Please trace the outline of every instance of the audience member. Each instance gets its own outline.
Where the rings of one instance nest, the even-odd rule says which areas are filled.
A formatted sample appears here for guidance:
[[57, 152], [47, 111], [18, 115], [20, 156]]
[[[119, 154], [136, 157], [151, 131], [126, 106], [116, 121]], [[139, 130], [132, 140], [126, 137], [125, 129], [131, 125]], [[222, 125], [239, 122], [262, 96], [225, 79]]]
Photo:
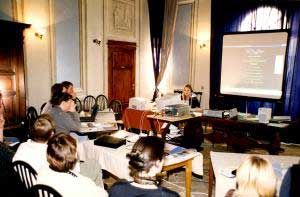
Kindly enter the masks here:
[[59, 93], [61, 94], [54, 95], [51, 99], [50, 103], [51, 102], [53, 106], [51, 110], [48, 112], [50, 116], [54, 119], [55, 123], [55, 127], [56, 131], [62, 131], [68, 133], [71, 131], [79, 131], [81, 125], [80, 122], [79, 116], [75, 109], [75, 103], [72, 99], [71, 95], [67, 93]]
[[121, 181], [114, 184], [109, 191], [109, 196], [113, 197], [116, 196], [147, 196], [151, 197], [154, 196], [180, 196], [175, 192], [168, 189], [158, 186], [159, 182], [157, 175], [161, 172], [164, 160], [163, 158], [164, 152], [164, 143], [162, 139], [154, 136], [149, 136], [140, 138], [134, 145], [131, 152], [126, 156], [129, 158], [130, 174], [133, 178], [135, 182]]
[[273, 168], [270, 162], [264, 159], [257, 156], [250, 156], [242, 163], [238, 169], [236, 178], [237, 182], [237, 190], [229, 190], [225, 197], [236, 196], [241, 196], [262, 197], [274, 197], [276, 193], [276, 176], [274, 172]]
[[184, 86], [182, 97], [183, 101], [189, 104], [191, 107], [192, 108], [200, 107], [200, 104], [195, 93], [193, 93], [193, 90], [190, 84], [188, 84]]
[[[1, 196], [23, 196], [26, 190], [25, 186], [24, 185], [21, 181], [19, 177], [16, 173], [13, 168], [12, 161], [12, 159], [15, 153], [9, 146], [1, 141], [0, 142], [0, 180]], [[0, 114], [2, 118], [0, 120], [0, 133], [3, 134], [3, 127], [5, 121], [3, 117], [3, 110]], [[2, 104], [1, 103], [1, 108], [3, 108]], [[1, 135], [3, 141], [3, 135], [2, 136]]]
[[30, 134], [31, 138], [26, 142], [22, 143], [18, 148], [16, 153], [13, 158], [13, 162], [19, 160], [24, 161], [30, 165], [38, 172], [40, 168], [48, 164], [46, 159], [46, 155], [47, 143], [50, 138], [54, 133], [54, 128], [55, 128], [53, 120], [49, 115], [45, 114], [39, 116], [35, 122], [32, 129]]
[[61, 83], [63, 88], [62, 92], [64, 92], [70, 94], [74, 100], [76, 98], [76, 94], [74, 90], [74, 87], [72, 83], [68, 81], [64, 81]]
[[47, 154], [47, 159], [49, 166], [43, 168], [38, 175], [37, 180], [37, 184], [42, 184], [47, 185], [53, 188], [58, 191], [61, 195], [65, 197], [82, 196], [107, 196], [106, 191], [102, 188], [96, 185], [93, 181], [88, 178], [77, 173], [72, 170], [77, 162], [77, 147], [76, 140], [69, 135], [64, 133], [57, 133], [48, 141]]
[[[62, 92], [63, 91], [63, 87], [62, 84], [58, 83], [54, 84], [51, 88], [51, 98], [55, 95], [56, 95]], [[41, 113], [42, 114], [48, 113], [52, 107], [52, 105], [50, 101], [48, 101], [42, 110]]]
[[300, 179], [300, 161], [299, 164], [296, 164], [289, 168], [288, 169], [282, 181], [280, 189], [280, 193], [279, 196], [282, 197], [287, 197], [300, 196], [300, 189], [299, 185]]

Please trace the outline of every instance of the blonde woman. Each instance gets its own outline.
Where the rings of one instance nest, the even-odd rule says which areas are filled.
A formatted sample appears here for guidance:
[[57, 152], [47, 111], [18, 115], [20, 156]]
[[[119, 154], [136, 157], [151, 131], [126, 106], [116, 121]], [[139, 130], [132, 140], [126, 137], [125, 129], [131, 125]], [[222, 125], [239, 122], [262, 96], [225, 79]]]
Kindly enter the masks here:
[[270, 162], [264, 159], [257, 156], [250, 156], [241, 164], [237, 171], [237, 190], [229, 190], [226, 196], [241, 196], [262, 197], [271, 197], [275, 196], [276, 192], [276, 177], [274, 171]]

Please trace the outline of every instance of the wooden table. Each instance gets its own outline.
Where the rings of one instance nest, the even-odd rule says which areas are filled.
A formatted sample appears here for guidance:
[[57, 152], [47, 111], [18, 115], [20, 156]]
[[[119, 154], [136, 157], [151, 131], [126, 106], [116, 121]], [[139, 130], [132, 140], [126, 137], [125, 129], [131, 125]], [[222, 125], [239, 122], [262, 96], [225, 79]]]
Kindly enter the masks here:
[[192, 158], [185, 161], [178, 163], [166, 166], [163, 166], [163, 171], [168, 171], [183, 167], [185, 167], [185, 181], [186, 193], [186, 197], [190, 197], [191, 196], [191, 192], [192, 174], [192, 159], [194, 158]]
[[179, 117], [173, 116], [167, 116], [161, 115], [154, 114], [150, 115], [147, 115], [147, 117], [150, 121], [151, 126], [152, 130], [156, 133], [158, 133], [160, 128], [157, 129], [155, 122], [158, 121], [162, 123], [164, 122], [167, 123], [166, 128], [165, 126], [164, 132], [161, 133], [163, 138], [165, 138], [165, 136], [168, 132], [169, 134], [169, 126], [172, 124], [176, 124], [191, 121], [196, 119], [200, 117], [199, 115], [190, 114], [183, 116], [177, 116]]
[[236, 118], [237, 119], [223, 118], [217, 118], [191, 114], [189, 115], [178, 117], [174, 117], [158, 115], [153, 114], [146, 117], [150, 120], [151, 126], [153, 131], [156, 131], [156, 127], [154, 123], [157, 121], [166, 122], [167, 125], [162, 134], [163, 138], [169, 131], [168, 127], [172, 124], [191, 121], [198, 121], [202, 123], [202, 125], [212, 125], [213, 131], [217, 130], [221, 130], [223, 133], [225, 141], [228, 145], [239, 145], [240, 147], [251, 148], [258, 148], [267, 149], [270, 154], [277, 154], [282, 150], [280, 147], [281, 139], [280, 134], [286, 130], [288, 124], [269, 124], [259, 123], [258, 121], [248, 120]]

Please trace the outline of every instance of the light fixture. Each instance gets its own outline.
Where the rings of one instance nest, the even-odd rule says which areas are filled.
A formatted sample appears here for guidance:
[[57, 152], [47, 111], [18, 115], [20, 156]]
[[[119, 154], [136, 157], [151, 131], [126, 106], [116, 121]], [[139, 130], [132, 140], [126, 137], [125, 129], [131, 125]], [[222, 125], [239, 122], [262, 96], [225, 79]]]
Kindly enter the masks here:
[[206, 45], [205, 43], [199, 43], [200, 50], [201, 49], [203, 48], [207, 46]]
[[40, 39], [42, 39], [45, 34], [46, 30], [45, 28], [38, 28], [37, 30], [36, 28], [35, 36], [39, 38]]
[[100, 46], [101, 42], [101, 41], [97, 39], [93, 39], [93, 43], [94, 43]]

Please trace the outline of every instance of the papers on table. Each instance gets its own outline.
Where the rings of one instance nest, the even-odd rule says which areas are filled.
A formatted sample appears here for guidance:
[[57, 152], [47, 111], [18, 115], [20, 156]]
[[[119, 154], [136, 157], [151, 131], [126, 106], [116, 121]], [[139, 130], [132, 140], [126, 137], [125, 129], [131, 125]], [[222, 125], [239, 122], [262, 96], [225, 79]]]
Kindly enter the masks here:
[[110, 123], [100, 123], [88, 122], [90, 123], [83, 122], [82, 124], [81, 122], [81, 127], [79, 132], [84, 133], [94, 132], [101, 131], [105, 131], [116, 130], [118, 129], [116, 124]]
[[234, 178], [235, 176], [233, 173], [234, 169], [235, 170], [237, 169], [229, 168], [221, 168], [220, 170], [219, 168], [219, 173], [224, 176], [230, 178]]
[[174, 163], [186, 160], [194, 157], [198, 154], [196, 150], [194, 149], [188, 149], [181, 147], [166, 143], [165, 146], [165, 152], [169, 154], [165, 157], [165, 165], [167, 165], [171, 163]]

